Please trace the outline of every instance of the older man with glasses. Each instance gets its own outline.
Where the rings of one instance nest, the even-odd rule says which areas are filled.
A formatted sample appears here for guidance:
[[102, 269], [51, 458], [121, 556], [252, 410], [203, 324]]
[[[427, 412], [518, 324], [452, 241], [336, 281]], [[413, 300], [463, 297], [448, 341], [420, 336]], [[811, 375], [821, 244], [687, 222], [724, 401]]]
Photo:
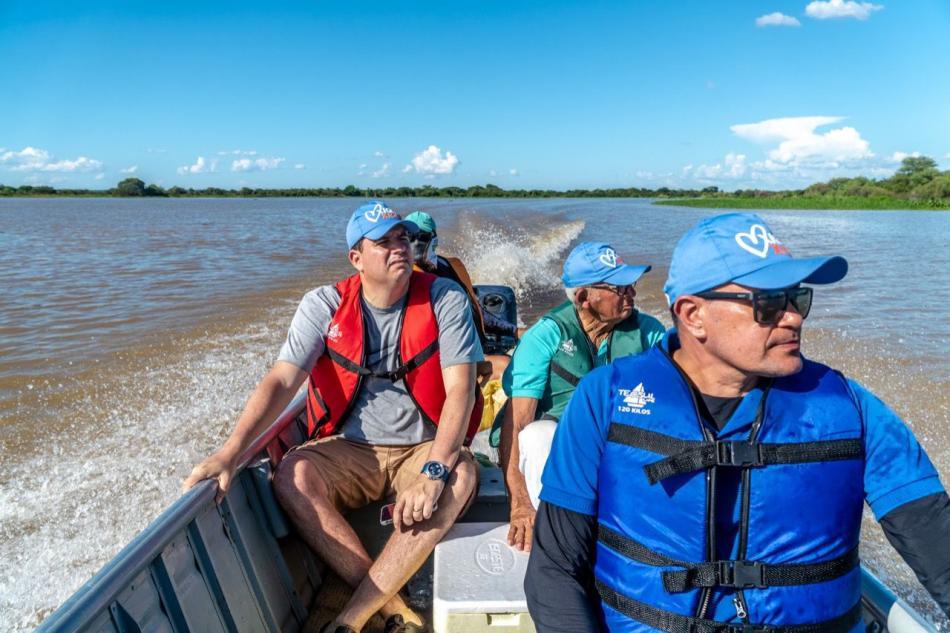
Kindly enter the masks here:
[[582, 380], [562, 417], [544, 475], [534, 543], [525, 583], [529, 608], [538, 629], [549, 632], [662, 630], [672, 633], [751, 631], [798, 633], [843, 633], [863, 630], [858, 549], [863, 505], [866, 501], [888, 537], [944, 611], [950, 613], [950, 502], [934, 467], [908, 427], [872, 393], [835, 370], [801, 357], [802, 326], [811, 306], [813, 290], [800, 284], [829, 284], [844, 278], [848, 265], [842, 257], [794, 258], [759, 216], [737, 212], [704, 219], [676, 245], [665, 289], [676, 327], [650, 352], [594, 371]]
[[640, 353], [661, 340], [665, 330], [658, 320], [634, 308], [635, 283], [651, 266], [625, 264], [610, 244], [586, 241], [574, 248], [565, 261], [562, 277], [568, 300], [545, 315], [524, 334], [503, 377], [503, 386], [510, 399], [502, 421], [499, 453], [510, 496], [510, 518], [509, 543], [521, 550], [530, 550], [534, 517], [541, 485], [540, 480], [558, 421], [580, 379], [592, 369], [627, 355]]

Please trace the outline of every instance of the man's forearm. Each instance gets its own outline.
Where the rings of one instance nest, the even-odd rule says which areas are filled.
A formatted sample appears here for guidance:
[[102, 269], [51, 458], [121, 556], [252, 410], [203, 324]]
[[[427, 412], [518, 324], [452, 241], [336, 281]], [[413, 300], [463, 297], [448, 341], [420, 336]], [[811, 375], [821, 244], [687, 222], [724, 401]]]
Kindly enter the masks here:
[[528, 607], [538, 631], [558, 633], [595, 633], [600, 630], [599, 598], [594, 587], [593, 574], [594, 549], [597, 537], [597, 522], [595, 517], [574, 512], [542, 501], [539, 508], [535, 524], [534, 543], [525, 578], [524, 585]]
[[305, 374], [298, 369], [299, 374], [295, 375], [294, 371], [288, 368], [275, 368], [270, 371], [258, 385], [250, 397], [234, 429], [220, 450], [230, 456], [236, 458], [245, 450], [288, 405], [299, 387]]
[[465, 365], [454, 366], [443, 370], [444, 381], [446, 385], [446, 395], [434, 441], [428, 456], [429, 460], [441, 462], [451, 469], [455, 466], [467, 430], [475, 400], [475, 366], [473, 362]]
[[519, 439], [520, 431], [533, 421], [538, 401], [532, 398], [512, 397], [506, 409], [500, 436], [499, 451], [500, 465], [503, 471], [512, 507], [525, 506], [533, 506], [524, 476], [519, 467], [520, 444]]
[[914, 571], [920, 581], [946, 614], [950, 617], [950, 498], [943, 492], [912, 501], [891, 511], [881, 519], [881, 525], [889, 541]]

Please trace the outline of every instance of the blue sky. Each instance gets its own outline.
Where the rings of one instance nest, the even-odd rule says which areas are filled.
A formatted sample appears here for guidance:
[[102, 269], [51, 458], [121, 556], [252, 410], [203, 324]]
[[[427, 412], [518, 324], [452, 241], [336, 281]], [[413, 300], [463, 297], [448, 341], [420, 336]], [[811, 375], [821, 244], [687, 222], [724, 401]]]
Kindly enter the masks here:
[[489, 0], [420, 2], [57, 2], [1, 0], [0, 13], [0, 183], [106, 188], [129, 174], [167, 187], [472, 185], [490, 182], [506, 188], [644, 186], [794, 187], [837, 175], [888, 176], [906, 153], [921, 152], [950, 169], [950, 4], [944, 0], [679, 2], [664, 0], [502, 3]]

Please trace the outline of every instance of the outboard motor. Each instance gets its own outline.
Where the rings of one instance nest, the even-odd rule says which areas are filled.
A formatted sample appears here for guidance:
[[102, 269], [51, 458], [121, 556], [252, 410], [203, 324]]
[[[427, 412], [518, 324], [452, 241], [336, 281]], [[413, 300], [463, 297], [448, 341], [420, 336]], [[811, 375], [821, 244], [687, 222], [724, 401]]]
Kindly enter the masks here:
[[[517, 303], [513, 289], [507, 286], [499, 285], [475, 285], [474, 287], [483, 311], [517, 326]], [[484, 351], [487, 354], [505, 354], [513, 348], [517, 342], [514, 336], [486, 331], [486, 343]]]

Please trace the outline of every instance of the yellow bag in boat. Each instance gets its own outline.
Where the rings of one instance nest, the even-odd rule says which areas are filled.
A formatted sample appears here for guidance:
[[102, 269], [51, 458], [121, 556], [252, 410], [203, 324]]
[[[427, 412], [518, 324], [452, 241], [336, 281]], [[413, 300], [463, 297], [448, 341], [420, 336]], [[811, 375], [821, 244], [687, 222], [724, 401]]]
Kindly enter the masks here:
[[501, 386], [501, 381], [496, 379], [488, 382], [482, 389], [484, 400], [484, 406], [479, 431], [490, 429], [498, 411], [504, 403], [507, 398]]

